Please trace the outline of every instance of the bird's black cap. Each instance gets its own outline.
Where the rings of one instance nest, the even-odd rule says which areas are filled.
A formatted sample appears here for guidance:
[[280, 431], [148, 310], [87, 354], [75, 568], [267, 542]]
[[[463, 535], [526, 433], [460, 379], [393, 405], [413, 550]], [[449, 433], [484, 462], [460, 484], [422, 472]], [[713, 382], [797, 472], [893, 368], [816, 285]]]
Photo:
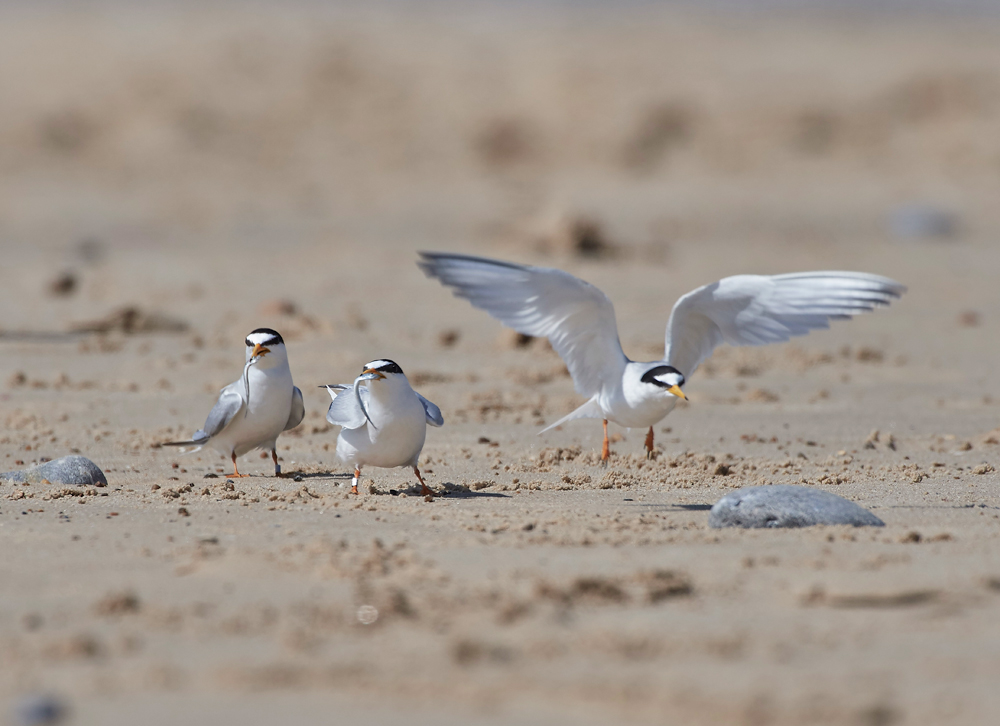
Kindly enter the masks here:
[[247, 337], [245, 342], [248, 347], [252, 347], [256, 344], [250, 340], [250, 336], [268, 336], [261, 340], [257, 341], [262, 345], [274, 345], [283, 344], [284, 342], [280, 334], [275, 330], [268, 328], [258, 328], [251, 332]]

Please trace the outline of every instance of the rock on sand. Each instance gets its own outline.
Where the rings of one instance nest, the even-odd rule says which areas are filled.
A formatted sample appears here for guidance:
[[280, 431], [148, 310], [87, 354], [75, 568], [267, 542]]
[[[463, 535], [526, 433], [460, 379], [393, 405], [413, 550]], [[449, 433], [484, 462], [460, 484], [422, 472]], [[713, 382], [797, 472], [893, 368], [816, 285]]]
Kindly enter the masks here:
[[752, 528], [779, 528], [800, 527], [824, 524], [829, 525], [884, 526], [884, 522], [867, 510], [850, 501], [826, 491], [795, 485], [770, 485], [742, 488], [725, 496], [712, 507], [709, 516], [709, 526], [713, 528], [733, 527]]
[[103, 487], [108, 485], [106, 477], [102, 470], [87, 457], [76, 455], [70, 455], [19, 471], [12, 471], [0, 473], [0, 480], [15, 483], [35, 484], [46, 480], [51, 483], [72, 486], [90, 486]]

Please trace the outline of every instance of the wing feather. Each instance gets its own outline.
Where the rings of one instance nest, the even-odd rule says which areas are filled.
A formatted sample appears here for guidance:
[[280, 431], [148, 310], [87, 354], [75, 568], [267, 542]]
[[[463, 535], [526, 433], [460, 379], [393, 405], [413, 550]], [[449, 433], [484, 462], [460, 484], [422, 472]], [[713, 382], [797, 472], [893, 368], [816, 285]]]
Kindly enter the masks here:
[[673, 308], [666, 330], [666, 347], [664, 359], [687, 377], [722, 343], [738, 346], [781, 342], [817, 329], [828, 328], [830, 320], [840, 320], [887, 305], [907, 289], [896, 281], [873, 274], [850, 272], [806, 272], [772, 276], [744, 275], [728, 277], [697, 289], [681, 297]]
[[244, 406], [244, 400], [240, 392], [242, 385], [242, 380], [228, 385], [221, 390], [219, 398], [211, 410], [202, 429], [195, 432], [190, 441], [167, 442], [162, 445], [169, 446], [203, 446], [211, 438], [224, 430], [229, 423], [237, 416]]
[[627, 360], [619, 342], [613, 305], [602, 291], [582, 280], [558, 269], [519, 265], [480, 257], [442, 253], [421, 252], [420, 268], [430, 277], [435, 277], [458, 297], [466, 299], [474, 306], [484, 310], [505, 325], [525, 335], [547, 338], [568, 367], [578, 393], [589, 397], [599, 392], [604, 381], [619, 380]]
[[289, 430], [299, 425], [304, 418], [305, 414], [303, 396], [301, 390], [297, 387], [293, 387], [293, 395], [291, 408], [288, 420], [283, 430]]
[[[367, 422], [365, 414], [359, 403], [358, 398], [353, 391], [353, 386], [341, 384], [331, 384], [323, 387], [327, 389], [333, 399], [328, 410], [326, 418], [329, 423], [349, 429], [359, 428]], [[366, 387], [360, 389], [359, 395], [367, 398], [368, 392]]]
[[244, 407], [244, 399], [240, 392], [240, 382], [236, 382], [222, 389], [218, 400], [211, 410], [201, 430], [194, 435], [194, 440], [201, 438], [208, 439], [222, 432]]
[[437, 427], [443, 426], [444, 421], [443, 416], [438, 406], [428, 400], [418, 393], [415, 392], [418, 398], [424, 407], [427, 424]]

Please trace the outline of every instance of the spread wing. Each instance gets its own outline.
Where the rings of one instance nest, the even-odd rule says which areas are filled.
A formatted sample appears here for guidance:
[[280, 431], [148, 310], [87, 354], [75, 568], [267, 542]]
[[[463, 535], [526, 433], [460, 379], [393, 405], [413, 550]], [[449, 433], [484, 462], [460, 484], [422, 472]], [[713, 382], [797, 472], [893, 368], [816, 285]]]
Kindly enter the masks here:
[[589, 397], [600, 391], [604, 380], [619, 380], [627, 360], [620, 345], [612, 303], [599, 289], [567, 273], [557, 269], [518, 265], [480, 257], [442, 253], [421, 252], [420, 268], [430, 277], [435, 277], [455, 294], [522, 334], [547, 338], [568, 367], [578, 393]]
[[732, 276], [699, 288], [681, 297], [673, 308], [666, 330], [665, 361], [688, 378], [719, 344], [726, 343], [736, 346], [765, 344], [784, 341], [820, 328], [828, 328], [830, 320], [846, 319], [888, 304], [907, 290], [904, 286], [891, 279], [871, 274], [850, 272], [807, 272], [770, 276], [748, 275]]
[[301, 390], [297, 387], [293, 387], [293, 395], [291, 408], [289, 417], [283, 430], [288, 430], [293, 428], [300, 424], [304, 418], [305, 414], [303, 396]]
[[444, 420], [442, 414], [438, 406], [428, 400], [418, 393], [415, 393], [424, 407], [427, 424], [437, 427], [443, 426]]
[[[328, 410], [326, 418], [329, 423], [349, 429], [359, 428], [366, 423], [367, 419], [364, 411], [359, 403], [358, 398], [354, 393], [352, 385], [336, 384], [322, 386], [327, 389], [333, 399]], [[369, 393], [367, 387], [359, 387], [358, 393], [366, 403]]]

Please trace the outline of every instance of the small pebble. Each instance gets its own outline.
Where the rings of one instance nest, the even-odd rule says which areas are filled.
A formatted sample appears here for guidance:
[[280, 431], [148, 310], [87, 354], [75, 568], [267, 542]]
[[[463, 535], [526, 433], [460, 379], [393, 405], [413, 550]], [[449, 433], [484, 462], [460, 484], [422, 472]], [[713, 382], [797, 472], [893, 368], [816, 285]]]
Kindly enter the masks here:
[[438, 335], [438, 344], [442, 347], [449, 348], [454, 346], [460, 338], [460, 331], [453, 329], [449, 329], [440, 332]]
[[59, 275], [49, 283], [49, 291], [51, 295], [62, 297], [67, 297], [73, 294], [77, 290], [78, 282], [76, 275], [71, 272], [64, 272]]

